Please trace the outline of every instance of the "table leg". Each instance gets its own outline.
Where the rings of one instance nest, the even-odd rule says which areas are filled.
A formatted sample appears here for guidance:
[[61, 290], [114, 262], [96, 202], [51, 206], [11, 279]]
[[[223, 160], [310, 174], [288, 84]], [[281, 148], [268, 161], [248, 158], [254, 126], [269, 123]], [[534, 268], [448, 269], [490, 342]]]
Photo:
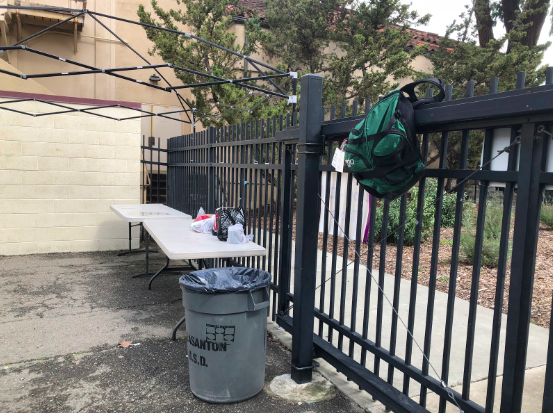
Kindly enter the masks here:
[[168, 267], [170, 261], [167, 257], [165, 265], [156, 272], [150, 280], [148, 289], [151, 290], [152, 288], [152, 283], [157, 276], [164, 270]]
[[150, 240], [149, 233], [147, 233], [146, 240], [145, 248], [146, 254], [146, 274], [150, 273], [149, 272], [149, 250]]
[[129, 246], [128, 251], [123, 251], [117, 255], [120, 256], [121, 256], [133, 253], [132, 252], [132, 227], [131, 222], [128, 223], [129, 237]]
[[146, 265], [146, 272], [144, 273], [136, 274], [131, 277], [134, 278], [139, 278], [139, 277], [152, 275], [154, 273], [149, 272], [149, 245], [150, 241], [149, 234], [146, 230], [145, 245]]
[[[133, 226], [129, 221], [129, 247], [128, 251], [124, 251], [118, 254], [118, 256], [122, 256], [132, 254], [142, 253], [144, 252], [148, 253], [149, 252], [145, 250], [147, 249], [142, 249], [132, 250], [132, 227], [139, 226], [142, 228], [142, 223], [137, 224]], [[153, 253], [155, 253], [159, 252], [156, 250], [149, 251]]]
[[[186, 320], [186, 316], [185, 316], [177, 323], [172, 332], [172, 341], [177, 341], [176, 335], [177, 331], [180, 327], [185, 321]], [[209, 268], [208, 261], [210, 260], [200, 259], [198, 261], [198, 266], [199, 270], [200, 270], [205, 267], [205, 268]], [[189, 261], [189, 264], [193, 269], [191, 261]]]
[[132, 226], [130, 222], [128, 223], [129, 229], [129, 254], [132, 250]]
[[172, 341], [177, 341], [176, 335], [177, 331], [181, 325], [185, 322], [186, 318], [186, 316], [185, 316], [177, 323], [172, 332]]

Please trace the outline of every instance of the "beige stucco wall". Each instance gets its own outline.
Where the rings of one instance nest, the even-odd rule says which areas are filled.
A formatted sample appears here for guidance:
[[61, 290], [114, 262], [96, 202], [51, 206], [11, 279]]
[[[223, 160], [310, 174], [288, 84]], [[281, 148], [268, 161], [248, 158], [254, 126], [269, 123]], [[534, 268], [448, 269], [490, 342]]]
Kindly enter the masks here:
[[[25, 43], [29, 47], [99, 68], [134, 67], [147, 64], [140, 58], [89, 16], [85, 16], [83, 28], [78, 33], [77, 52], [74, 51], [74, 34], [70, 31], [49, 31]], [[86, 75], [55, 77], [36, 79], [36, 82], [56, 95], [95, 99], [124, 101], [167, 106], [180, 106], [175, 94], [150, 88], [140, 84], [103, 74], [88, 74]], [[2, 55], [1, 59], [8, 59], [10, 64], [20, 72], [28, 74], [37, 73], [55, 73], [84, 70], [68, 63], [23, 51], [9, 51], [8, 56]], [[140, 26], [104, 18], [98, 18], [108, 27], [131, 46], [152, 64], [164, 63], [160, 56], [150, 56], [147, 51], [154, 45], [147, 39], [144, 29]], [[87, 9], [138, 21], [137, 11], [140, 3], [144, 4], [147, 9], [151, 9], [150, 2], [141, 0], [89, 0], [86, 5]], [[68, 0], [39, 0], [40, 5], [69, 7], [77, 9], [82, 8], [82, 3]], [[120, 73], [149, 84], [149, 77], [156, 72], [152, 69]], [[54, 23], [53, 21], [43, 25], [23, 23], [21, 37], [25, 38]], [[17, 23], [12, 13], [9, 19], [7, 38], [9, 45], [17, 41]], [[183, 84], [176, 77], [173, 70], [161, 67], [160, 71], [172, 85]], [[3, 85], [12, 82], [16, 78], [0, 73], [0, 90], [6, 90]], [[165, 8], [173, 8], [178, 7], [174, 0], [158, 0], [159, 5]], [[181, 124], [182, 134], [191, 133], [190, 125]], [[185, 98], [189, 96], [189, 90], [184, 90], [179, 93]], [[14, 0], [0, 0], [0, 4], [7, 2], [12, 4]], [[5, 26], [0, 24], [0, 32], [5, 31]], [[5, 44], [2, 33], [0, 44]], [[157, 84], [165, 86], [163, 79]], [[1, 14], [6, 11], [0, 10], [0, 23], [2, 19]], [[59, 15], [62, 19], [67, 16]]]
[[[141, 124], [140, 119], [119, 122], [81, 113], [76, 113], [35, 118], [0, 110], [0, 255], [125, 249], [128, 245], [128, 226], [108, 208], [113, 204], [140, 203], [140, 162]], [[40, 104], [35, 102], [20, 103], [18, 108], [36, 113], [42, 111]], [[126, 109], [118, 109], [123, 113], [114, 116], [129, 116]], [[134, 244], [138, 243], [138, 233], [134, 233]]]
[[[42, 85], [32, 79], [24, 80], [23, 79], [11, 76], [7, 76], [4, 78], [0, 78], [0, 83], [2, 91], [15, 92], [30, 93], [34, 93], [48, 95], [52, 94], [52, 92]], [[0, 59], [0, 69], [2, 70], [9, 71], [15, 73], [21, 73], [19, 70], [2, 59]]]

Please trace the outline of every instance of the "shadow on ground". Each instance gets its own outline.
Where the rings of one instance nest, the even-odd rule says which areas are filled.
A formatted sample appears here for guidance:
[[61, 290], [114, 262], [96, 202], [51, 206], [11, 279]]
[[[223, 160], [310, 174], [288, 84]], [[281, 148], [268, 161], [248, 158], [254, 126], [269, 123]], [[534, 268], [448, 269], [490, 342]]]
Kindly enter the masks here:
[[[7, 413], [24, 412], [58, 413], [73, 412], [244, 412], [354, 412], [359, 410], [338, 393], [332, 400], [316, 403], [291, 403], [265, 390], [248, 401], [236, 404], [214, 405], [200, 401], [190, 393], [185, 339], [173, 343], [169, 339], [172, 326], [183, 314], [178, 275], [162, 276], [156, 280], [153, 291], [147, 291], [147, 278], [129, 279], [133, 273], [143, 272], [143, 256], [117, 257], [115, 253], [84, 253], [0, 257], [0, 411]], [[270, 339], [267, 348], [266, 381], [290, 371], [290, 353]], [[152, 269], [161, 267], [164, 257], [156, 253], [152, 263]], [[116, 345], [125, 339], [141, 344], [124, 349]], [[186, 335], [183, 328], [178, 336]]]
[[[74, 354], [43, 360], [37, 360], [8, 366], [0, 374], [0, 409], [4, 412], [120, 412], [124, 411], [137, 412], [283, 412], [352, 412], [358, 410], [339, 394], [331, 400], [318, 403], [292, 403], [273, 395], [265, 390], [250, 400], [235, 404], [219, 405], [207, 404], [194, 397], [189, 390], [188, 371], [185, 341], [173, 342], [169, 340], [147, 340], [139, 345], [126, 348], [104, 348], [81, 354]], [[266, 372], [267, 384], [275, 376], [289, 372], [289, 352], [269, 339]]]

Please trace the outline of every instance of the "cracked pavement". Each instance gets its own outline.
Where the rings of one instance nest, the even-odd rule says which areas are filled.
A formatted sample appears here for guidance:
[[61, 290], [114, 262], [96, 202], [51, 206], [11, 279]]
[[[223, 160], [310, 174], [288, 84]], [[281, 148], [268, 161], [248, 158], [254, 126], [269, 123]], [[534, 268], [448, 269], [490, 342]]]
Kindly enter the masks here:
[[[339, 393], [331, 400], [314, 404], [289, 402], [265, 390], [247, 402], [227, 405], [211, 405], [196, 399], [189, 390], [186, 341], [171, 342], [169, 338], [173, 325], [184, 315], [177, 275], [164, 275], [155, 280], [152, 291], [147, 290], [148, 278], [130, 279], [130, 275], [144, 271], [144, 255], [117, 256], [115, 252], [100, 253], [52, 254], [0, 257], [0, 411], [7, 413], [32, 412], [50, 413], [75, 412], [212, 412], [355, 412], [360, 410]], [[266, 381], [289, 372], [290, 353], [277, 343], [269, 339], [267, 349]], [[164, 264], [164, 254], [151, 254], [151, 271]], [[117, 346], [122, 340], [141, 344], [124, 349]], [[181, 338], [186, 334], [182, 326], [178, 333]]]

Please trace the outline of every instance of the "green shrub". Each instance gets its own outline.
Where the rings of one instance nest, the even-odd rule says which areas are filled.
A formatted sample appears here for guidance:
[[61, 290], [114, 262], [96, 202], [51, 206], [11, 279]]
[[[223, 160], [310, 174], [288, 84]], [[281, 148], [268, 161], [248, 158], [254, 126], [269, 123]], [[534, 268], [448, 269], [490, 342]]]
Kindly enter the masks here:
[[456, 193], [452, 193], [444, 196], [443, 200], [442, 213], [442, 221], [441, 228], [453, 228], [455, 221], [455, 209], [457, 197]]
[[[398, 238], [401, 227], [404, 223], [404, 244], [408, 246], [413, 245], [417, 220], [417, 207], [419, 187], [417, 186], [411, 189], [407, 195], [406, 216], [404, 221], [400, 222], [399, 216], [400, 212], [401, 199], [397, 199], [391, 202], [388, 221], [388, 226], [387, 243], [396, 243]], [[437, 192], [437, 179], [426, 179], [424, 206], [422, 216], [422, 239], [424, 240], [431, 236], [433, 230], [436, 198]], [[443, 196], [442, 219], [442, 227], [452, 227], [455, 219], [455, 212], [456, 194], [448, 194]], [[384, 201], [379, 201], [376, 212], [375, 221], [375, 236], [379, 241], [382, 228]]]
[[[482, 266], [493, 267], [497, 267], [499, 258], [499, 252], [503, 212], [503, 203], [496, 197], [488, 200], [486, 210], [484, 226], [484, 233], [482, 249], [482, 258], [481, 260]], [[471, 202], [465, 202], [465, 211], [463, 221], [463, 229], [460, 240], [460, 249], [461, 257], [460, 261], [469, 264], [473, 264], [475, 257], [475, 241], [477, 210], [477, 206]]]
[[541, 214], [540, 219], [543, 224], [551, 228], [553, 228], [553, 204], [543, 204], [541, 210]]

